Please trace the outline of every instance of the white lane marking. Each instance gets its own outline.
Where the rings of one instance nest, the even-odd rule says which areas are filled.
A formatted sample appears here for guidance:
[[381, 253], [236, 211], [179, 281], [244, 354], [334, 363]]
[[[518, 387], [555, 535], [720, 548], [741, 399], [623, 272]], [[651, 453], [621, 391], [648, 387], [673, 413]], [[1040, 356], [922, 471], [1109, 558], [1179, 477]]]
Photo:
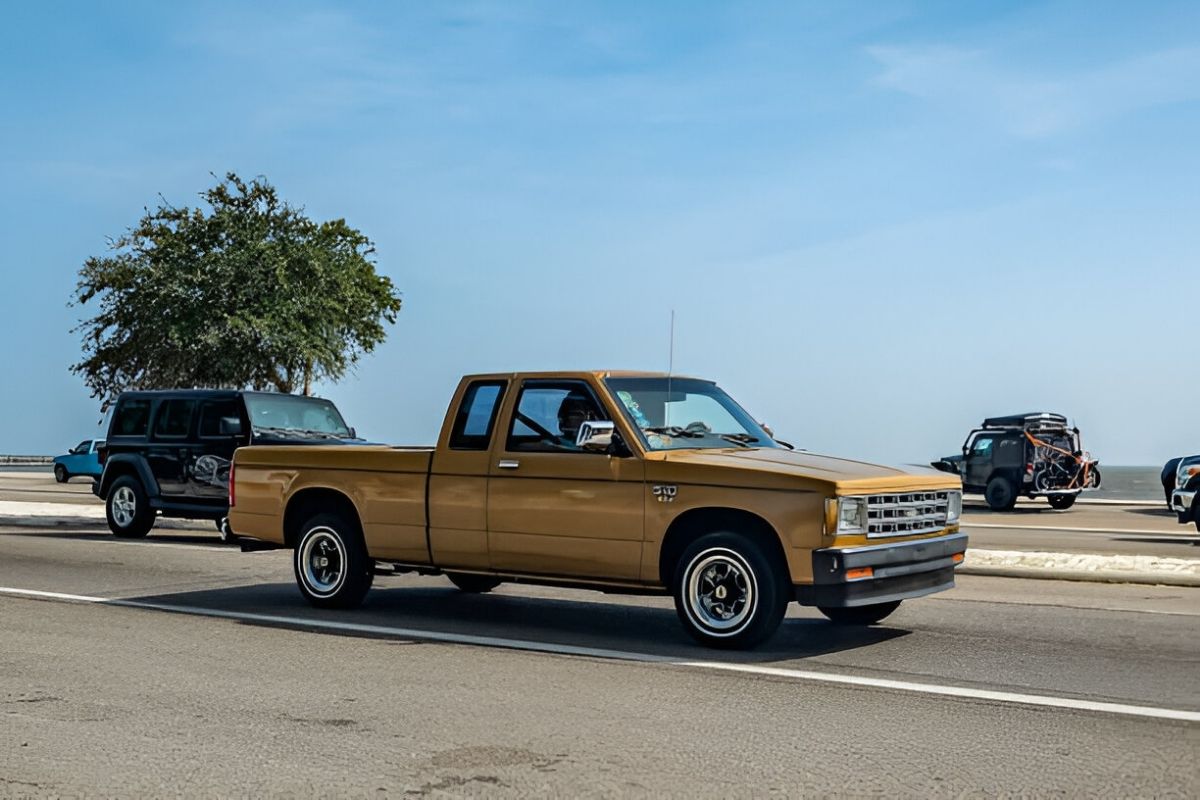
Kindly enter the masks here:
[[439, 642], [511, 649], [561, 655], [580, 656], [654, 664], [718, 672], [734, 672], [795, 680], [890, 690], [911, 693], [1043, 707], [1200, 723], [1200, 712], [1061, 697], [969, 688], [746, 664], [686, 660], [650, 654], [562, 644], [376, 625], [236, 611], [5, 587], [0, 587], [0, 594], [15, 596], [153, 610], [252, 622]]
[[978, 523], [964, 521], [960, 524], [962, 528], [977, 528], [1015, 530], [1050, 531], [1091, 533], [1130, 534], [1176, 537], [1183, 541], [1196, 538], [1196, 534], [1189, 533], [1185, 531], [1178, 532], [1166, 530], [1081, 527], [1037, 526], [1012, 524]]
[[1037, 695], [954, 686], [945, 686], [851, 675], [844, 675], [731, 663], [698, 661], [700, 662], [673, 662], [679, 665], [713, 670], [743, 672], [802, 680], [886, 689], [890, 690], [1036, 706], [1196, 722], [1200, 722], [1200, 712], [1142, 706], [1041, 695]]

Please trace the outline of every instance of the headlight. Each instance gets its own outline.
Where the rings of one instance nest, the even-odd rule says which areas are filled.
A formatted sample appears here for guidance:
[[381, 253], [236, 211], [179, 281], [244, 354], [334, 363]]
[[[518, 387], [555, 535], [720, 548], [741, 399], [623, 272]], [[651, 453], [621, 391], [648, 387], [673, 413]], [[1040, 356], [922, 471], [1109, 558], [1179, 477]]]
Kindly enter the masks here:
[[1181, 489], [1185, 488], [1188, 483], [1195, 474], [1200, 471], [1200, 465], [1193, 460], [1189, 459], [1182, 460], [1177, 470], [1177, 475], [1176, 488]]
[[867, 497], [838, 497], [838, 514], [837, 533], [862, 533], [867, 531]]
[[957, 490], [948, 491], [947, 520], [948, 523], [958, 521], [961, 515], [962, 509], [962, 492]]

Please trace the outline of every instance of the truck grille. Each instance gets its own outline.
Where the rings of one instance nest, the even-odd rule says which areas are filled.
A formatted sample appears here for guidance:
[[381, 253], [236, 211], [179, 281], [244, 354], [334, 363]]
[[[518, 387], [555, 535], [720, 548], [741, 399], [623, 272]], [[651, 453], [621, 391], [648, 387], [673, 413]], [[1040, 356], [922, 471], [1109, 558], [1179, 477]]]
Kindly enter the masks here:
[[931, 533], [943, 530], [947, 525], [949, 502], [949, 491], [934, 491], [876, 494], [868, 497], [868, 537], [880, 537]]

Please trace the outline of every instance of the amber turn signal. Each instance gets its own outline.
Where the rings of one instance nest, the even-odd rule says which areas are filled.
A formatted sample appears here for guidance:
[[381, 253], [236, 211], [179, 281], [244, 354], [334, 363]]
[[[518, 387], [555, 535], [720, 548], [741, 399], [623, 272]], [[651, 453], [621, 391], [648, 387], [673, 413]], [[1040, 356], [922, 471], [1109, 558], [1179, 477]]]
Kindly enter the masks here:
[[846, 581], [864, 579], [873, 577], [873, 568], [869, 567], [863, 567], [861, 568], [854, 568], [846, 571]]
[[965, 557], [965, 553], [954, 553], [951, 558], [956, 563], [962, 563]]

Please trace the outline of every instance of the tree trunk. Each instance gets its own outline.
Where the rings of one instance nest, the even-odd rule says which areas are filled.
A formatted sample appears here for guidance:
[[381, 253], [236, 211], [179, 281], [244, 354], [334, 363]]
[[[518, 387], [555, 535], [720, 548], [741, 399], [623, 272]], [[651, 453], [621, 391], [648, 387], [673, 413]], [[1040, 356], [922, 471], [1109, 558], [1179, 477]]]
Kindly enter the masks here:
[[304, 387], [303, 392], [304, 396], [311, 396], [312, 392], [311, 390], [312, 378], [312, 364], [310, 360], [305, 363], [304, 374]]

